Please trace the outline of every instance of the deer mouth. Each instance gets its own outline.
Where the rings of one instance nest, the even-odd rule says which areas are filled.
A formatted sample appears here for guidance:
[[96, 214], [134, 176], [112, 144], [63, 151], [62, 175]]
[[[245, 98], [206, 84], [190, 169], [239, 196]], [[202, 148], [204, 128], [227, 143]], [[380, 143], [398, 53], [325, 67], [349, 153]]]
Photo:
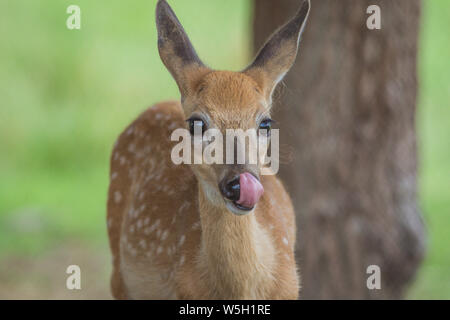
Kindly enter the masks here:
[[238, 215], [243, 215], [248, 213], [252, 211], [255, 207], [257, 202], [258, 202], [264, 191], [264, 189], [258, 178], [257, 178], [251, 173], [246, 172], [239, 175], [239, 177], [232, 180], [225, 185], [223, 193], [226, 201], [227, 207], [234, 213]]
[[227, 199], [225, 199], [226, 205], [229, 210], [234, 214], [240, 216], [246, 215], [247, 214], [251, 212], [255, 207], [256, 206], [250, 207], [246, 207], [237, 203], [236, 201], [231, 201]]
[[254, 209], [255, 206], [249, 207], [244, 206], [237, 203], [238, 202], [233, 202], [234, 205], [240, 210], [246, 211], [250, 211]]

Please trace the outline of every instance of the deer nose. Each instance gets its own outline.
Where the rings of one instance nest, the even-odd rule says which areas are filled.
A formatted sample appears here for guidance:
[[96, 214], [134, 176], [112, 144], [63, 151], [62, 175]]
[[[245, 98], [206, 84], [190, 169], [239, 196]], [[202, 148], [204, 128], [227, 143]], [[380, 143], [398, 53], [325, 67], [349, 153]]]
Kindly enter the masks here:
[[234, 201], [238, 201], [240, 198], [240, 180], [239, 176], [229, 179], [225, 178], [220, 184], [220, 189], [223, 196], [228, 199]]

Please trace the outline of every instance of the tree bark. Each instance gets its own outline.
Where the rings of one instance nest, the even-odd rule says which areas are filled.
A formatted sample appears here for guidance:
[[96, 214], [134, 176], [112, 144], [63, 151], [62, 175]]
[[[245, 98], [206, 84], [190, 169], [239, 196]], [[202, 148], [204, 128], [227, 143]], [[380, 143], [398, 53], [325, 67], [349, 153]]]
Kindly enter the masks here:
[[[416, 141], [415, 132], [417, 40], [420, 16], [420, 0], [313, 0], [308, 24], [303, 35], [298, 59], [275, 98], [274, 115], [280, 125], [281, 161], [280, 174], [294, 202], [298, 223], [297, 254], [302, 282], [301, 297], [308, 299], [402, 299], [423, 257], [425, 249], [425, 237], [423, 224], [416, 200]], [[254, 0], [254, 39], [255, 49], [259, 48], [273, 31], [295, 13], [301, 0]], [[373, 3], [381, 7], [381, 30], [368, 30], [366, 8]], [[367, 286], [367, 268], [371, 265], [379, 265], [381, 273], [381, 290], [369, 290]]]

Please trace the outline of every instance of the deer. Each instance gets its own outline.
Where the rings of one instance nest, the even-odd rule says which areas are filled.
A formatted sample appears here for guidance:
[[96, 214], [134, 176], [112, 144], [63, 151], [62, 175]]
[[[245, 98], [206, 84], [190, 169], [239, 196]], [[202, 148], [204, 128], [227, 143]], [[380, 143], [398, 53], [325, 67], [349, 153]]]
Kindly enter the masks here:
[[273, 91], [295, 62], [301, 37], [310, 11], [310, 0], [304, 0], [295, 16], [273, 34], [262, 47], [251, 64], [242, 71], [216, 71], [205, 65], [198, 56], [177, 16], [165, 0], [158, 0], [156, 7], [156, 21], [158, 36], [158, 49], [161, 60], [174, 79], [180, 91], [180, 100], [157, 103], [146, 110], [121, 133], [112, 150], [110, 161], [110, 180], [107, 204], [107, 226], [112, 259], [111, 292], [115, 299], [164, 299], [224, 300], [271, 299], [298, 300], [300, 284], [299, 275], [294, 254], [296, 229], [295, 216], [290, 197], [280, 180], [274, 175], [261, 175], [261, 164], [253, 164], [246, 161], [242, 164], [174, 164], [170, 156], [174, 143], [170, 138], [174, 129], [183, 128], [192, 134], [196, 127], [202, 133], [210, 127], [223, 132], [228, 128], [241, 129], [267, 129], [269, 133], [272, 126], [271, 112]]

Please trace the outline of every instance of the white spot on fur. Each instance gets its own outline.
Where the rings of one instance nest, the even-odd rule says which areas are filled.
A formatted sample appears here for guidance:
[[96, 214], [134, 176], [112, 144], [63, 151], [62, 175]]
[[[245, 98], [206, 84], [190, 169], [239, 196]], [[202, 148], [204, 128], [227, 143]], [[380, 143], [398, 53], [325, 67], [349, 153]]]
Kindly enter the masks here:
[[159, 226], [160, 222], [159, 218], [153, 225], [145, 229], [144, 232], [147, 236], [148, 235], [154, 231], [155, 231], [158, 226]]
[[178, 246], [182, 246], [184, 243], [186, 238], [185, 235], [182, 235], [179, 240], [178, 245]]
[[178, 123], [176, 122], [172, 122], [168, 127], [169, 130], [171, 131], [177, 128], [178, 127]]
[[166, 230], [162, 233], [161, 238], [161, 240], [164, 241], [166, 240], [169, 234], [169, 232], [170, 231]]
[[178, 212], [180, 214], [191, 205], [190, 204], [189, 202], [185, 202], [179, 207]]
[[119, 191], [115, 191], [114, 194], [114, 200], [116, 204], [119, 204], [120, 203], [122, 199], [122, 195]]
[[134, 153], [136, 150], [136, 146], [135, 144], [131, 144], [128, 146], [128, 150], [130, 153]]
[[136, 256], [137, 254], [136, 248], [135, 250], [129, 242], [127, 245], [127, 250], [132, 256]]
[[142, 249], [146, 249], [147, 247], [147, 245], [145, 239], [141, 239], [139, 243], [139, 245], [140, 245]]
[[285, 236], [283, 239], [283, 243], [286, 245], [290, 244], [289, 243], [287, 238]]

